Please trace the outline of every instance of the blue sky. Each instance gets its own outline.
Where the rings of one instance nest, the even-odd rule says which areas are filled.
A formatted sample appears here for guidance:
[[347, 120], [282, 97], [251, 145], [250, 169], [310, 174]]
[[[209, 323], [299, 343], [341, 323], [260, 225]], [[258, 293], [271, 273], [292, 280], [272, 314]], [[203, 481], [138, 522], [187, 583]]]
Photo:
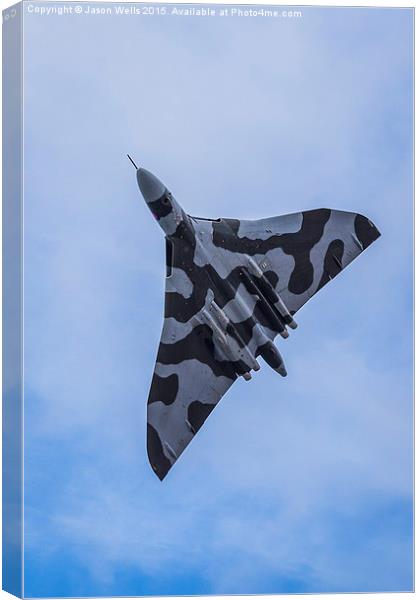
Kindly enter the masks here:
[[[301, 19], [282, 20], [176, 17], [26, 16], [25, 33], [25, 596], [391, 591], [412, 590], [412, 14], [411, 10], [303, 8]], [[162, 484], [150, 470], [145, 451], [145, 407], [161, 329], [165, 267], [163, 237], [139, 193], [127, 152], [166, 183], [186, 211], [200, 216], [257, 218], [320, 207], [358, 211], [372, 218], [383, 237], [297, 314], [299, 327], [287, 341], [278, 341], [289, 374], [284, 380], [266, 366], [249, 383], [238, 381]]]

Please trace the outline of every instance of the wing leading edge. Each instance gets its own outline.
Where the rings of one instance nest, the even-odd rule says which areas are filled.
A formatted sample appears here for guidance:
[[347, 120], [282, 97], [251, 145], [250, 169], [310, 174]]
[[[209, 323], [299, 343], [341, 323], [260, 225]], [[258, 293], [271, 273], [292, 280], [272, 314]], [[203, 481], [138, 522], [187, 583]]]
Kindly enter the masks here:
[[202, 293], [194, 292], [193, 285], [185, 270], [175, 266], [180, 256], [184, 258], [188, 248], [187, 244], [167, 241], [167, 260], [172, 261], [167, 266], [167, 274], [165, 296], [165, 316], [159, 348], [148, 400], [147, 421], [147, 448], [150, 464], [161, 481], [201, 427], [218, 402], [235, 380], [237, 376], [230, 362], [217, 355], [211, 329], [201, 318], [200, 301]]

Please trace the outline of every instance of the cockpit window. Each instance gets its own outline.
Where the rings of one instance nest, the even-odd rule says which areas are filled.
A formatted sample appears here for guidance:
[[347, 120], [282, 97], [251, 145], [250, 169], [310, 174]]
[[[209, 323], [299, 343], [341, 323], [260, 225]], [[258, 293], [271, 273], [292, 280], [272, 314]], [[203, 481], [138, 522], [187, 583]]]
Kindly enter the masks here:
[[173, 245], [171, 241], [167, 238], [166, 239], [166, 277], [170, 277], [172, 273], [173, 257]]

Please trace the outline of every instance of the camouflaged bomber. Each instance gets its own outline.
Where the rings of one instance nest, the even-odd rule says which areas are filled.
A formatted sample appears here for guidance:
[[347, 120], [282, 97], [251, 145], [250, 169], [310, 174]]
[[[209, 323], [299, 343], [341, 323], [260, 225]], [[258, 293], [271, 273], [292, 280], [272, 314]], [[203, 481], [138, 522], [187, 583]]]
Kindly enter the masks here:
[[147, 420], [147, 447], [150, 463], [157, 476], [162, 480], [226, 392], [240, 375], [249, 381], [252, 372], [260, 369], [257, 359], [260, 355], [279, 375], [286, 376], [284, 361], [273, 342], [278, 333], [285, 339], [289, 334], [288, 329], [296, 328], [295, 313], [319, 290], [339, 273], [381, 234], [370, 220], [359, 214], [323, 208], [253, 221], [220, 218], [215, 220], [193, 217], [186, 214], [167, 188], [151, 172], [139, 167], [137, 178], [142, 195], [165, 234], [167, 263], [164, 324], [148, 401]]

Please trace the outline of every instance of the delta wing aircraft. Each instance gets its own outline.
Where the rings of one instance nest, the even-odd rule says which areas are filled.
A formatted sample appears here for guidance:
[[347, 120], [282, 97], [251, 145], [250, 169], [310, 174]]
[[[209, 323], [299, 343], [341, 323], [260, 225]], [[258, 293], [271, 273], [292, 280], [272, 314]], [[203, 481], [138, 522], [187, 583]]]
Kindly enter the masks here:
[[129, 156], [136, 168], [138, 185], [149, 208], [164, 231], [166, 242], [166, 279], [164, 323], [148, 400], [147, 419], [147, 447], [150, 463], [157, 476], [162, 480], [201, 427], [222, 397], [239, 376], [249, 381], [252, 372], [261, 368], [256, 358], [261, 357], [282, 376], [287, 376], [284, 362], [273, 341], [278, 334], [287, 339], [290, 329], [296, 329], [295, 314], [311, 297], [333, 278], [381, 235], [374, 224], [363, 215], [325, 208], [257, 220], [209, 219], [187, 215], [163, 183], [147, 170], [137, 167]]

